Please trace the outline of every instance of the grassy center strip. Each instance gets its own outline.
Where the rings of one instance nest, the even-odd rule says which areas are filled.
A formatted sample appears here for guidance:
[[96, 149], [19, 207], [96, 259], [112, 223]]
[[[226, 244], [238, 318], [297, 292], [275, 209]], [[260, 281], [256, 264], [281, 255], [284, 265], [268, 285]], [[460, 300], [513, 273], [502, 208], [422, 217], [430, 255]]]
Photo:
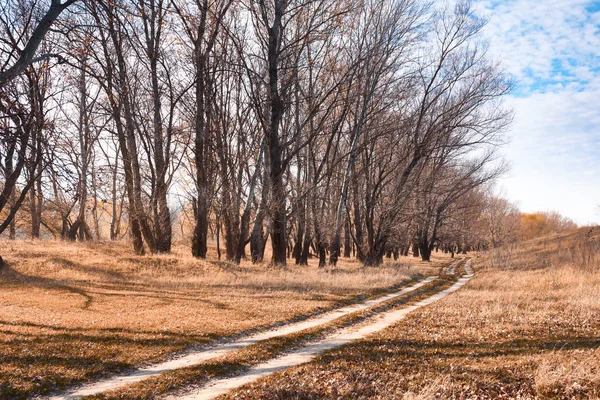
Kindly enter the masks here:
[[153, 399], [187, 385], [202, 385], [213, 379], [236, 375], [244, 372], [253, 366], [302, 347], [311, 342], [320, 340], [337, 331], [347, 327], [361, 323], [378, 314], [399, 306], [407, 306], [415, 303], [451, 286], [457, 281], [457, 276], [445, 275], [408, 294], [395, 298], [369, 309], [353, 313], [321, 326], [288, 335], [266, 340], [224, 356], [201, 364], [172, 371], [145, 380], [120, 389], [92, 396], [85, 397], [85, 399]]
[[460, 277], [466, 275], [467, 273], [465, 269], [465, 266], [468, 261], [472, 259], [471, 257], [464, 257], [457, 265], [454, 270], [455, 276]]

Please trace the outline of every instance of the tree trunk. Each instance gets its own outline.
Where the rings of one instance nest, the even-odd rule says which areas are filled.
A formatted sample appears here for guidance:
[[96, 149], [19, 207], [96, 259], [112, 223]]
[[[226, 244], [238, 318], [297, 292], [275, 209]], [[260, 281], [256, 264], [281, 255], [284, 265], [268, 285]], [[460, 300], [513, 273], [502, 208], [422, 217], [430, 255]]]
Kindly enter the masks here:
[[115, 161], [114, 168], [112, 172], [112, 187], [111, 212], [110, 235], [110, 240], [117, 240], [118, 236], [119, 228], [117, 224], [118, 220], [117, 212], [117, 204], [118, 200], [117, 195], [118, 161], [119, 152], [118, 148], [115, 154]]
[[192, 242], [192, 253], [194, 257], [202, 258], [206, 258], [207, 248], [208, 222], [208, 183], [206, 169], [205, 142], [208, 135], [207, 130], [208, 123], [205, 119], [207, 115], [205, 108], [206, 78], [206, 58], [201, 49], [202, 44], [199, 37], [196, 46], [195, 52], [196, 56], [196, 109], [195, 132], [195, 146], [194, 153], [196, 169], [196, 182], [198, 194], [196, 209], [196, 222]]
[[90, 132], [89, 121], [87, 113], [87, 102], [86, 79], [85, 71], [82, 69], [78, 83], [79, 87], [79, 124], [78, 128], [79, 144], [79, 149], [81, 156], [80, 174], [79, 178], [77, 195], [78, 195], [79, 208], [76, 220], [70, 228], [68, 235], [69, 240], [75, 241], [78, 237], [81, 242], [85, 239], [87, 198], [88, 196], [88, 172], [90, 151], [89, 147], [90, 143]]
[[[31, 226], [31, 235], [32, 239], [40, 239], [41, 223], [41, 215], [43, 196], [41, 184], [42, 164], [41, 162], [36, 164], [32, 164], [30, 170], [30, 177], [35, 181], [30, 192], [30, 203], [31, 207], [30, 211], [32, 228]], [[33, 134], [34, 141], [33, 145], [35, 150], [41, 160], [42, 149], [41, 136], [41, 126], [37, 126], [37, 125], [41, 124], [41, 120], [36, 118], [36, 126], [34, 129], [37, 131]]]
[[364, 260], [364, 266], [366, 267], [373, 266], [377, 266], [383, 264], [383, 258], [384, 252], [382, 251], [378, 251], [371, 254], [367, 255]]
[[216, 248], [217, 252], [218, 260], [221, 260], [220, 238], [220, 232], [221, 228], [220, 219], [217, 215], [216, 222]]
[[263, 162], [263, 156], [266, 143], [263, 138], [260, 149], [255, 169], [251, 179], [247, 201], [241, 218], [239, 236], [237, 244], [237, 249], [234, 260], [238, 264], [245, 255], [245, 247], [249, 239], [249, 234], [251, 211], [251, 206], [253, 202], [255, 189]]
[[236, 255], [236, 251], [238, 247], [237, 239], [240, 238], [236, 228], [237, 224], [232, 220], [234, 218], [229, 214], [233, 212], [238, 213], [238, 210], [233, 210], [229, 209], [222, 212], [225, 231], [226, 260], [231, 261], [235, 261]]
[[319, 242], [317, 246], [318, 248], [319, 259], [319, 263], [318, 267], [321, 269], [321, 268], [325, 268], [327, 264], [326, 250], [326, 246]]
[[263, 255], [262, 245], [264, 229], [263, 225], [264, 217], [264, 212], [259, 205], [259, 210], [256, 217], [254, 222], [253, 227], [250, 238], [251, 260], [254, 264], [262, 261]]
[[[172, 241], [172, 228], [171, 217], [167, 199], [168, 191], [168, 186], [166, 182], [166, 177], [168, 165], [165, 158], [165, 152], [163, 146], [164, 139], [163, 130], [163, 120], [161, 114], [161, 97], [158, 79], [158, 49], [156, 48], [160, 43], [160, 38], [161, 26], [154, 30], [156, 37], [150, 38], [148, 45], [148, 56], [150, 60], [150, 67], [152, 87], [153, 108], [154, 148], [155, 187], [155, 191], [154, 195], [156, 203], [154, 219], [154, 236], [156, 239], [156, 251], [160, 253], [167, 253], [171, 251]], [[153, 25], [157, 21], [152, 21]]]
[[[10, 176], [14, 173], [13, 164], [13, 154], [7, 154], [5, 161], [6, 172], [6, 176]], [[15, 218], [12, 218], [9, 223], [9, 240], [16, 240], [16, 223]], [[16, 192], [13, 187], [10, 191], [8, 203], [10, 209], [14, 207], [16, 203]]]
[[129, 150], [128, 150], [123, 129], [121, 124], [117, 123], [116, 125], [120, 143], [120, 146], [123, 163], [123, 168], [125, 176], [125, 182], [128, 200], [129, 223], [130, 227], [130, 233], [132, 240], [135, 254], [144, 255], [145, 253], [143, 239], [137, 212], [135, 208], [135, 198], [133, 185], [132, 170]]
[[[156, 253], [157, 251], [154, 233], [148, 223], [142, 200], [142, 191], [139, 158], [134, 117], [130, 96], [130, 83], [128, 79], [127, 69], [123, 51], [116, 51], [119, 68], [119, 77], [120, 97], [125, 123], [124, 129], [122, 132], [124, 139], [120, 147], [128, 149], [128, 162], [130, 166], [130, 172], [128, 186], [130, 194], [130, 200], [129, 209], [133, 214], [132, 232], [137, 231], [134, 235], [134, 248], [137, 254], [140, 247], [143, 247], [144, 239], [151, 253]], [[123, 154], [123, 160], [125, 164], [126, 157]], [[116, 42], [120, 44], [119, 40], [115, 37]], [[115, 31], [113, 35], [118, 35]], [[142, 250], [139, 254], [143, 254]]]
[[347, 216], [345, 221], [344, 228], [344, 252], [343, 256], [346, 258], [350, 258], [352, 249], [351, 246], [351, 238], [349, 217]]
[[431, 258], [431, 247], [426, 236], [425, 232], [421, 237], [419, 241], [419, 248], [420, 254], [422, 261], [424, 261], [429, 262]]
[[[16, 240], [16, 223], [15, 218], [12, 218], [9, 224], [9, 240]], [[13, 166], [12, 155], [7, 156], [5, 163], [7, 172], [6, 175], [9, 176], [13, 173]], [[16, 194], [15, 190], [11, 190], [9, 197], [9, 209], [15, 206], [16, 202]]]
[[[304, 237], [302, 249], [302, 250], [300, 259], [298, 263], [300, 265], [308, 265], [308, 258], [310, 253], [311, 239], [309, 232], [309, 230], [308, 229]], [[308, 223], [310, 217], [307, 213], [307, 221]]]
[[356, 172], [357, 171], [353, 171], [353, 204], [354, 220], [356, 252], [356, 256], [359, 261], [364, 262], [365, 260], [365, 256], [363, 250], [364, 233], [361, 213], [360, 200], [359, 188], [358, 183], [358, 178]]
[[305, 231], [305, 227], [306, 205], [304, 200], [299, 200], [297, 209], [298, 223], [298, 228], [296, 237], [292, 252], [292, 255], [295, 260], [295, 264], [300, 264], [302, 256], [302, 252], [304, 241]]
[[[137, 148], [135, 141], [135, 132], [129, 99], [129, 91], [130, 87], [127, 77], [125, 58], [123, 53], [122, 38], [119, 24], [112, 8], [101, 2], [97, 2], [106, 12], [106, 20], [108, 32], [117, 57], [116, 64], [110, 62], [106, 63], [106, 86], [114, 120], [122, 158], [127, 193], [130, 231], [135, 254], [141, 255], [145, 254], [144, 240], [148, 232], [143, 236], [144, 225], [143, 220], [143, 208], [141, 202], [141, 189]], [[104, 56], [108, 60], [113, 59], [112, 50], [106, 41], [102, 41]], [[99, 25], [104, 25], [103, 17], [98, 14], [93, 15]], [[153, 252], [154, 248], [152, 240], [148, 245]], [[125, 125], [123, 121], [123, 114], [125, 118]]]
[[269, 152], [272, 199], [271, 231], [272, 257], [272, 263], [286, 266], [286, 194], [283, 180], [284, 168], [282, 161], [282, 152], [279, 135], [280, 126], [284, 111], [284, 102], [279, 93], [279, 65], [280, 45], [283, 34], [283, 15], [288, 5], [288, 1], [275, 1], [273, 26], [268, 31], [268, 52], [267, 50], [269, 84], [268, 89], [270, 118], [266, 134]]
[[253, 263], [256, 263], [262, 261], [264, 253], [263, 239], [264, 227], [264, 220], [266, 216], [268, 199], [270, 190], [269, 175], [270, 177], [270, 163], [265, 156], [261, 197], [250, 238], [251, 259]]
[[418, 257], [420, 256], [418, 239], [414, 238], [412, 244], [412, 251], [413, 257], [417, 258]]
[[95, 164], [93, 157], [92, 159], [92, 181], [93, 201], [93, 205], [92, 212], [94, 223], [94, 232], [96, 240], [101, 240], [101, 236], [99, 223], [98, 208], [98, 203], [97, 182]]

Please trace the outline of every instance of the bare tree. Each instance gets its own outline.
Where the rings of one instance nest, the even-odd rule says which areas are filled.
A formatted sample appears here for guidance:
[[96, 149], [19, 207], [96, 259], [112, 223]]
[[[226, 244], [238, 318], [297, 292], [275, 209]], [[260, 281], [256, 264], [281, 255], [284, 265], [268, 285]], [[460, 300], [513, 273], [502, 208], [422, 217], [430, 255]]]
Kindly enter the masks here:
[[192, 61], [194, 65], [195, 99], [195, 117], [194, 126], [195, 132], [194, 145], [195, 179], [197, 194], [194, 206], [196, 219], [192, 245], [192, 253], [195, 257], [206, 258], [209, 220], [209, 190], [207, 144], [212, 114], [209, 106], [213, 89], [211, 77], [211, 57], [218, 37], [222, 29], [222, 24], [232, 4], [232, 0], [221, 0], [213, 3], [206, 0], [196, 0], [193, 10], [186, 8], [187, 4], [174, 3], [188, 39], [192, 48]]
[[520, 213], [518, 207], [502, 197], [489, 194], [485, 195], [485, 208], [482, 216], [484, 226], [485, 226], [491, 247], [494, 248], [517, 239], [519, 234], [520, 224]]
[[11, 7], [0, 12], [0, 28], [7, 38], [1, 42], [0, 151], [0, 234], [5, 228], [13, 238], [27, 227], [35, 237], [48, 231], [56, 237], [82, 239], [101, 236], [105, 224], [112, 240], [129, 234], [136, 254], [170, 252], [173, 242], [173, 220], [179, 218], [182, 236], [191, 240], [192, 256], [206, 259], [211, 235], [228, 260], [239, 263], [246, 255], [248, 243], [252, 262], [261, 262], [270, 239], [274, 264], [284, 266], [289, 258], [302, 265], [317, 255], [320, 268], [337, 265], [343, 244], [345, 257], [353, 255], [367, 266], [410, 252], [428, 261], [435, 250], [460, 251], [487, 244], [481, 238], [484, 227], [490, 232], [492, 246], [500, 240], [502, 206], [495, 211], [490, 199], [484, 201], [480, 189], [504, 171], [496, 152], [512, 116], [501, 101], [512, 85], [499, 66], [489, 60], [479, 34], [486, 23], [475, 15], [468, 0], [439, 8], [423, 0], [122, 0], [79, 1], [69, 19], [54, 20], [75, 1], [51, 1], [50, 9], [30, 0], [10, 0]]
[[[45, 37], [51, 29], [56, 20], [64, 10], [78, 0], [66, 0], [64, 3], [59, 0], [51, 0], [49, 8], [37, 22], [34, 22], [28, 18], [29, 23], [36, 23], [35, 27], [29, 36], [23, 48], [21, 48], [22, 37], [18, 37], [12, 29], [7, 29], [4, 33], [13, 47], [8, 52], [9, 56], [2, 62], [2, 67], [0, 70], [0, 89], [18, 76], [25, 72], [28, 67], [34, 63], [53, 58], [61, 59], [61, 56], [57, 54], [44, 52], [36, 57], [37, 52]], [[36, 10], [34, 2], [22, 2], [18, 6], [28, 8], [31, 16], [34, 16]], [[11, 26], [13, 21], [5, 14], [1, 19], [4, 26]], [[10, 9], [10, 6], [6, 6], [5, 11]], [[12, 66], [8, 66], [12, 61]]]
[[[7, 210], [0, 224], [0, 233], [11, 226], [11, 236], [15, 237], [13, 219], [29, 195], [28, 203], [31, 219], [31, 236], [40, 237], [41, 215], [43, 202], [42, 185], [41, 181], [44, 170], [43, 160], [47, 146], [45, 134], [51, 127], [50, 121], [46, 120], [48, 98], [53, 94], [49, 92], [50, 82], [50, 59], [45, 59], [38, 65], [32, 67], [25, 56], [23, 63], [18, 62], [10, 71], [0, 89], [0, 116], [3, 131], [0, 155], [0, 164], [3, 175], [3, 185], [0, 194], [0, 212]], [[0, 28], [7, 39], [2, 42], [1, 52], [3, 65], [8, 65], [24, 43], [34, 43], [36, 49], [42, 44], [43, 36], [39, 39], [32, 39], [39, 31], [33, 27], [36, 9], [34, 2], [22, 1], [8, 4], [0, 18]], [[44, 49], [50, 48], [47, 44], [43, 44]]]

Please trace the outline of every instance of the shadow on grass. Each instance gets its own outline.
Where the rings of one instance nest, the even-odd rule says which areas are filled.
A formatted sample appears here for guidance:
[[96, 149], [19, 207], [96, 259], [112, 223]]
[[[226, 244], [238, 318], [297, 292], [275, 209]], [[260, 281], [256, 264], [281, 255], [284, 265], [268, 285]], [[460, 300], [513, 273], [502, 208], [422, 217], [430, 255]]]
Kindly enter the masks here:
[[[25, 327], [31, 327], [50, 330], [57, 332], [64, 332], [72, 334], [92, 331], [97, 332], [111, 334], [111, 333], [120, 335], [124, 334], [141, 335], [158, 335], [163, 336], [172, 340], [176, 338], [187, 337], [191, 338], [196, 341], [201, 341], [207, 338], [210, 339], [215, 339], [219, 337], [215, 335], [186, 335], [179, 332], [166, 331], [164, 330], [156, 331], [136, 330], [117, 328], [77, 328], [65, 327], [27, 322], [12, 322], [0, 320], [0, 331], [4, 330], [2, 326]], [[18, 334], [22, 336], [26, 336], [26, 334], [20, 333]], [[90, 336], [91, 340], [95, 338], [95, 336]], [[120, 341], [120, 336], [116, 339]], [[141, 341], [136, 340], [136, 344]], [[11, 343], [15, 343], [12, 340]]]
[[106, 270], [101, 268], [90, 266], [85, 265], [63, 258], [59, 257], [55, 257], [47, 260], [47, 262], [52, 262], [57, 264], [62, 265], [68, 268], [80, 271], [90, 274], [103, 277], [106, 279], [119, 280], [124, 280], [127, 278], [122, 274], [114, 271]]
[[[25, 399], [67, 389], [68, 387], [132, 369], [151, 354], [156, 359], [164, 359], [166, 355], [181, 351], [192, 345], [208, 344], [218, 338], [213, 335], [192, 335], [169, 331], [154, 331], [110, 328], [83, 328], [63, 327], [25, 322], [14, 322], [0, 321], [0, 399]], [[129, 354], [137, 355], [129, 358]]]
[[[552, 351], [581, 350], [595, 350], [600, 348], [600, 336], [564, 336], [550, 338], [528, 339], [519, 339], [508, 341], [468, 343], [451, 343], [440, 341], [430, 342], [424, 341], [394, 340], [385, 342], [385, 350], [381, 348], [381, 342], [363, 342], [353, 345], [361, 350], [343, 355], [344, 360], [352, 362], [360, 360], [364, 357], [377, 359], [381, 357], [389, 357], [390, 353], [388, 348], [394, 348], [394, 357], [424, 359], [433, 355], [444, 359], [465, 357], [470, 358], [488, 358], [521, 355], [529, 355]], [[334, 355], [327, 355], [322, 358], [324, 362], [339, 360], [339, 353]]]
[[[566, 336], [510, 340], [495, 342], [457, 343], [383, 339], [359, 342], [325, 354], [314, 361], [314, 365], [307, 368], [314, 373], [307, 375], [308, 379], [322, 370], [336, 371], [346, 376], [346, 382], [338, 382], [339, 386], [352, 389], [352, 398], [368, 398], [385, 396], [372, 381], [383, 387], [389, 381], [395, 389], [405, 393], [414, 390], [415, 384], [411, 380], [418, 376], [424, 381], [418, 386], [423, 388], [440, 377], [451, 376], [453, 387], [440, 387], [436, 396], [456, 398], [536, 398], [535, 377], [537, 362], [533, 359], [524, 360], [521, 356], [532, 356], [564, 351], [581, 350], [595, 350], [600, 348], [600, 336]], [[261, 387], [269, 387], [257, 396], [252, 395], [248, 398], [299, 399], [346, 398], [348, 393], [331, 392], [327, 385], [317, 385], [313, 388], [280, 376], [273, 385], [272, 381]], [[304, 375], [291, 374], [293, 380], [296, 375], [302, 381]], [[589, 390], [600, 390], [594, 387]]]
[[[145, 361], [160, 361], [173, 354], [190, 348], [201, 347], [218, 339], [215, 335], [192, 335], [179, 332], [108, 328], [82, 327], [62, 327], [47, 323], [0, 321], [0, 399], [20, 399], [64, 390], [71, 386], [123, 372], [138, 366]], [[82, 295], [87, 301], [83, 308], [88, 308], [93, 300], [92, 294], [99, 296], [149, 296], [162, 299], [169, 294], [185, 300], [204, 300], [187, 297], [184, 293], [168, 290], [152, 289], [149, 284], [131, 285], [127, 282], [103, 282], [95, 284], [89, 282], [56, 280], [23, 274], [7, 265], [0, 273], [0, 281], [8, 286], [49, 288]], [[332, 304], [290, 319], [267, 324], [223, 339], [230, 340], [240, 336], [302, 320], [344, 304], [350, 304], [360, 300], [362, 296]], [[68, 262], [69, 268], [80, 269], [80, 264]], [[86, 284], [86, 290], [71, 286], [75, 284]], [[274, 296], [263, 289], [264, 298]], [[105, 293], [101, 290], [113, 290], [118, 293]], [[87, 286], [92, 287], [94, 291], [90, 291]], [[107, 277], [119, 277], [111, 274]], [[59, 259], [63, 265], [65, 260]], [[400, 286], [407, 285], [404, 281]]]
[[[83, 296], [85, 301], [81, 308], [86, 309], [90, 307], [94, 300], [94, 295], [116, 297], [141, 297], [161, 300], [169, 303], [173, 300], [191, 301], [208, 304], [218, 309], [227, 309], [228, 307], [225, 303], [207, 300], [193, 295], [187, 295], [181, 291], [154, 289], [152, 285], [138, 282], [128, 282], [126, 277], [122, 274], [103, 270], [99, 268], [86, 266], [61, 258], [53, 258], [49, 260], [58, 263], [72, 269], [110, 278], [108, 282], [98, 282], [63, 280], [59, 280], [24, 274], [14, 269], [7, 264], [0, 271], [0, 282], [4, 281], [7, 285], [18, 285], [65, 291]], [[82, 284], [89, 287], [85, 289], [76, 286]], [[114, 292], [101, 292], [97, 290], [105, 290]]]
[[0, 279], [9, 284], [50, 289], [65, 291], [82, 296], [85, 300], [82, 309], [86, 309], [93, 303], [93, 297], [88, 294], [85, 290], [65, 284], [63, 281], [23, 274], [15, 270], [7, 263], [0, 271]]

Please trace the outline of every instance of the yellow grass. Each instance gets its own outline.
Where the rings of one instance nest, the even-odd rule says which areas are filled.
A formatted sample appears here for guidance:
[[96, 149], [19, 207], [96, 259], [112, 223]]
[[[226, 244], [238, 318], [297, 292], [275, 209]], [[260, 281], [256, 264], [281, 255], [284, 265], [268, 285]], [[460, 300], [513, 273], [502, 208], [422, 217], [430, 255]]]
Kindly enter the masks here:
[[112, 391], [93, 396], [88, 396], [85, 400], [147, 400], [159, 398], [166, 395], [177, 397], [179, 389], [204, 384], [209, 380], [221, 378], [235, 374], [243, 373], [251, 367], [321, 339], [345, 327], [358, 325], [368, 319], [380, 313], [390, 309], [413, 304], [449, 287], [456, 282], [456, 277], [446, 275], [427, 284], [412, 292], [385, 302], [377, 306], [342, 317], [331, 322], [298, 332], [262, 341], [246, 348], [191, 367], [182, 368]]
[[148, 362], [161, 360], [192, 345], [207, 343], [217, 338], [234, 336], [246, 331], [267, 327], [370, 295], [425, 274], [438, 273], [438, 264], [424, 265], [408, 258], [376, 268], [363, 268], [355, 261], [343, 260], [335, 271], [320, 272], [312, 260], [310, 266], [281, 269], [244, 262], [239, 266], [214, 260], [202, 261], [192, 259], [187, 247], [176, 247], [172, 255], [134, 257], [127, 243], [72, 244], [55, 241], [0, 241], [0, 253], [8, 264], [0, 273], [0, 398], [23, 398], [38, 393], [44, 393]]
[[[439, 302], [413, 313], [405, 321], [370, 338], [331, 352], [312, 363], [282, 372], [222, 398], [250, 399], [339, 398], [420, 399], [445, 398], [470, 399], [600, 398], [600, 271], [596, 263], [600, 258], [598, 254], [582, 256], [582, 252], [597, 245], [595, 236], [585, 238], [586, 231], [533, 241], [491, 253], [473, 263], [478, 270], [474, 279], [461, 290]], [[582, 259], [592, 260], [584, 265]]]

